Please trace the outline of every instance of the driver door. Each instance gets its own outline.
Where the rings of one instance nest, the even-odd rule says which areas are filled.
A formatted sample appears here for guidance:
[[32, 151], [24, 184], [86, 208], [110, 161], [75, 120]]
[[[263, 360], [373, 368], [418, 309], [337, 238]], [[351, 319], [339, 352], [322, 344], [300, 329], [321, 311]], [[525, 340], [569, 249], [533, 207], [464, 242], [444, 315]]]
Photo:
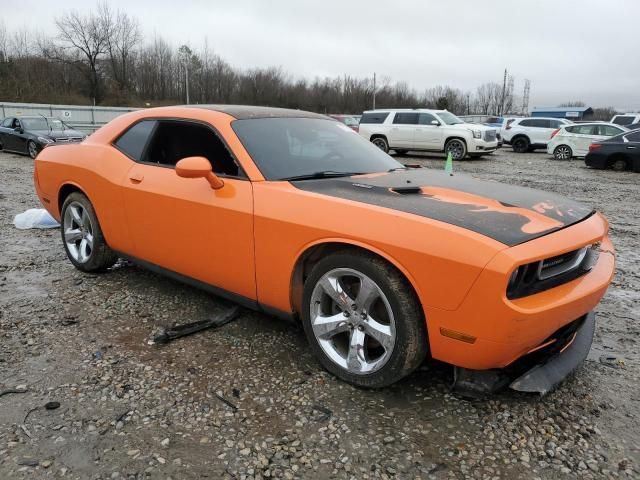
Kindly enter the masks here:
[[[439, 124], [439, 120], [433, 115], [428, 113], [419, 113], [419, 121], [415, 128], [415, 135], [414, 139], [415, 147], [424, 150], [439, 150], [443, 149], [443, 130]], [[433, 121], [437, 121], [439, 125], [432, 124]]]
[[[245, 177], [225, 145], [210, 126], [185, 120], [146, 121], [149, 140], [138, 134], [146, 143], [123, 181], [124, 202], [128, 227], [134, 246], [134, 256], [147, 263], [214, 286], [252, 300], [256, 300], [253, 230], [253, 196], [251, 183]], [[204, 178], [191, 179], [178, 177], [175, 171], [175, 164], [184, 157], [203, 156], [211, 162], [214, 172], [224, 180], [224, 187], [215, 191]], [[126, 152], [126, 135], [134, 130], [135, 125], [116, 142], [125, 145], [121, 149]]]

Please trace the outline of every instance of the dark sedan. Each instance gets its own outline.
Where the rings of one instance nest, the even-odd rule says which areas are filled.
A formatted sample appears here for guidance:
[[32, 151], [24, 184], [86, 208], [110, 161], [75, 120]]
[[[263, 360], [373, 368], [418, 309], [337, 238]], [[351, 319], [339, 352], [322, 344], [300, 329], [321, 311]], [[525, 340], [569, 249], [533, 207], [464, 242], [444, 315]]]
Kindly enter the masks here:
[[640, 172], [640, 130], [623, 133], [602, 141], [592, 143], [589, 147], [589, 152], [585, 157], [585, 164], [590, 167], [601, 169], [611, 168], [618, 171], [629, 170], [636, 172]]
[[0, 125], [0, 150], [29, 155], [33, 159], [45, 147], [51, 144], [81, 142], [87, 135], [71, 128], [58, 118], [39, 116], [14, 116], [5, 118]]

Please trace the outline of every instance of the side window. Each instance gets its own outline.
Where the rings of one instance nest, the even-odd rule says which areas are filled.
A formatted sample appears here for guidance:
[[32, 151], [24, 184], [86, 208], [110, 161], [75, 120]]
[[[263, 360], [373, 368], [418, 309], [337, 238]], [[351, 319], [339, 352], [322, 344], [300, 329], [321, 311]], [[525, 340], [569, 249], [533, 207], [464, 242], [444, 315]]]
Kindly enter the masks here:
[[152, 133], [157, 122], [155, 121], [142, 121], [135, 124], [119, 137], [114, 144], [118, 149], [135, 161], [142, 161], [142, 158], [151, 133]]
[[396, 113], [393, 122], [395, 124], [406, 124], [413, 125], [418, 124], [418, 119], [419, 113]]
[[549, 123], [550, 121], [551, 128], [560, 128], [566, 124], [567, 123], [557, 120], [550, 120]]
[[434, 115], [427, 113], [420, 113], [419, 116], [419, 124], [422, 125], [431, 125], [431, 122], [435, 120], [436, 121], [437, 121], [436, 117]]
[[550, 128], [551, 122], [550, 120], [542, 119], [533, 119], [532, 121], [531, 119], [532, 125], [530, 126], [541, 128]]
[[614, 136], [619, 134], [623, 132], [622, 130], [612, 126], [608, 125], [600, 125], [596, 128], [598, 128], [598, 135], [607, 136]]
[[20, 120], [16, 118], [14, 121], [13, 128], [21, 128], [22, 126]]
[[372, 112], [368, 113], [364, 113], [360, 120], [360, 124], [381, 124], [385, 121], [389, 114], [389, 112]]
[[12, 117], [8, 117], [3, 121], [2, 126], [7, 128], [11, 128], [13, 123], [13, 119]]
[[597, 135], [597, 126], [589, 125], [579, 125], [571, 128], [573, 128], [573, 133], [583, 135]]
[[146, 163], [156, 163], [160, 165], [174, 167], [177, 162], [185, 157], [200, 156], [207, 158], [210, 162], [214, 172], [221, 175], [238, 176], [241, 171], [225, 145], [211, 128], [198, 123], [186, 121], [160, 120], [144, 158]]
[[526, 119], [528, 120], [523, 120], [519, 122], [520, 127], [521, 126], [528, 127], [536, 126], [534, 124], [534, 120], [530, 119]]

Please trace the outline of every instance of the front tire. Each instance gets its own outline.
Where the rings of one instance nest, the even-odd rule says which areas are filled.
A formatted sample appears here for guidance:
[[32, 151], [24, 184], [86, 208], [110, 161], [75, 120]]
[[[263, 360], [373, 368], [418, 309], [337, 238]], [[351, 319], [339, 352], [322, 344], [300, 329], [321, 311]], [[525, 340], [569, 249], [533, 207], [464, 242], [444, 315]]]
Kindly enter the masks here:
[[464, 141], [460, 139], [451, 139], [446, 143], [445, 148], [445, 155], [451, 153], [453, 160], [461, 160], [465, 158], [467, 154], [467, 149], [466, 145]]
[[303, 326], [312, 351], [326, 369], [341, 379], [359, 387], [376, 388], [387, 386], [403, 378], [419, 366], [427, 354], [428, 346], [425, 321], [419, 301], [408, 281], [392, 266], [378, 257], [359, 251], [345, 251], [325, 257], [314, 266], [304, 285], [302, 315]]
[[512, 147], [514, 152], [519, 153], [527, 153], [530, 149], [530, 143], [528, 138], [526, 137], [518, 137], [512, 141]]
[[37, 144], [32, 140], [29, 140], [27, 144], [27, 149], [29, 156], [34, 160], [39, 152]]
[[70, 261], [76, 268], [84, 272], [98, 272], [103, 271], [112, 266], [117, 261], [118, 257], [107, 245], [95, 212], [91, 203], [85, 195], [79, 192], [73, 192], [65, 199], [61, 211], [61, 234], [65, 250]]
[[389, 151], [389, 146], [387, 141], [386, 138], [385, 138], [381, 136], [377, 136], [379, 137], [374, 137], [371, 141], [374, 145], [386, 153], [390, 152]]
[[554, 150], [553, 154], [555, 159], [558, 160], [569, 160], [573, 157], [573, 153], [571, 148], [569, 146], [565, 145], [558, 145]]

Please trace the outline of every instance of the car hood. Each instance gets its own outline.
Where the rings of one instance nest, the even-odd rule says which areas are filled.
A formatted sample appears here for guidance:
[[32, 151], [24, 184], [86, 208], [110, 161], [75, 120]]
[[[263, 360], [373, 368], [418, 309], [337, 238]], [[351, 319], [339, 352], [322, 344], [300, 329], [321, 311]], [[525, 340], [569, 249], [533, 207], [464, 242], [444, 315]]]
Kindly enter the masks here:
[[68, 138], [82, 138], [86, 135], [81, 132], [75, 130], [69, 129], [63, 130], [51, 130], [53, 131], [45, 130], [41, 130], [29, 131], [35, 135], [53, 139], [55, 140], [59, 139]]
[[467, 175], [447, 173], [420, 168], [385, 173], [323, 179], [292, 181], [293, 186], [301, 190], [387, 208], [417, 215], [440, 221], [479, 233], [509, 246], [513, 246], [556, 231], [578, 222], [590, 216], [593, 212], [592, 208], [551, 193], [489, 181], [483, 181]]

